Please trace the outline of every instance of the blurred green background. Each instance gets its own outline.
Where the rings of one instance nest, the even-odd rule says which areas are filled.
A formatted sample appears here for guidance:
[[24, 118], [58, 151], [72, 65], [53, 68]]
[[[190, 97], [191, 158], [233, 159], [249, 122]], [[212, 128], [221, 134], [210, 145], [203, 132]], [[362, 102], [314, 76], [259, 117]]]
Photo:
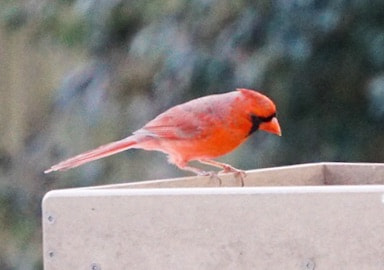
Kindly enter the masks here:
[[281, 138], [263, 133], [254, 134], [247, 143], [221, 160], [243, 169], [249, 169], [318, 161], [384, 162], [384, 1], [350, 0], [262, 0], [258, 1], [200, 0], [123, 0], [103, 1], [59, 0], [41, 1], [1, 0], [0, 6], [0, 269], [42, 269], [41, 199], [46, 192], [52, 189], [185, 176], [184, 172], [167, 163], [165, 155], [159, 153], [133, 150], [66, 172], [44, 175], [42, 171], [58, 161], [107, 142], [125, 137], [159, 113], [176, 104], [207, 94], [231, 91], [238, 87], [260, 89], [275, 100], [283, 133]]

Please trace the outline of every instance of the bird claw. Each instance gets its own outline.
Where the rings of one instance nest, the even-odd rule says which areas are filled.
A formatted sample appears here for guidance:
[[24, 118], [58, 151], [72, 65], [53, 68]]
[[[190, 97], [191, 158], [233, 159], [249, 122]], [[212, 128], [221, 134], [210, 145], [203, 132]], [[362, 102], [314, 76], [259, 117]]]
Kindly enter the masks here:
[[243, 171], [239, 171], [234, 173], [235, 178], [240, 180], [241, 183], [241, 187], [244, 187], [244, 178], [247, 176], [245, 172]]

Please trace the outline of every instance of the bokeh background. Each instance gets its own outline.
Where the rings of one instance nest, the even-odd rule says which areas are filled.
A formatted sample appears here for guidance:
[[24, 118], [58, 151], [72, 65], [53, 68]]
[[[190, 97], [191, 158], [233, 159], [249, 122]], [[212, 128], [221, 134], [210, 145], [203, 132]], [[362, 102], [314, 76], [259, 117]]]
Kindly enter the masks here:
[[168, 164], [164, 154], [133, 150], [63, 173], [45, 175], [41, 172], [54, 163], [77, 153], [126, 136], [169, 107], [202, 95], [231, 91], [238, 87], [260, 89], [275, 100], [283, 133], [281, 138], [259, 132], [238, 150], [220, 159], [243, 169], [249, 169], [321, 161], [384, 162], [384, 0], [264, 0], [254, 1], [236, 0], [109, 0], [42, 0], [38, 1], [2, 0], [0, 6], [0, 269], [42, 269], [41, 199], [46, 192], [52, 189], [185, 176], [185, 173]]

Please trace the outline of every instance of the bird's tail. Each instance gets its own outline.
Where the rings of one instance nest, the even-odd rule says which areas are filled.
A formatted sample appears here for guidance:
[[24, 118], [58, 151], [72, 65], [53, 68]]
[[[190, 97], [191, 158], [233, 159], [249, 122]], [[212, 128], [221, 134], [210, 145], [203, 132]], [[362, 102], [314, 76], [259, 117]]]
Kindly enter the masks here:
[[89, 162], [105, 157], [115, 154], [134, 147], [138, 142], [134, 135], [124, 139], [107, 144], [99, 147], [95, 149], [78, 155], [63, 161], [57, 164], [52, 166], [51, 168], [44, 171], [45, 174], [55, 171], [64, 171], [69, 169], [74, 168]]

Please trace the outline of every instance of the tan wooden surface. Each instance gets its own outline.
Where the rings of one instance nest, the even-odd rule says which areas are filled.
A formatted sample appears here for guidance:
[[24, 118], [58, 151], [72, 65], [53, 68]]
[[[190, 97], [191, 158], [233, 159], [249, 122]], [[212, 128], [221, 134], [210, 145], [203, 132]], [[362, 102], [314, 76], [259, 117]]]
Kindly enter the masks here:
[[[63, 269], [280, 269], [384, 269], [384, 210], [383, 206], [384, 182], [384, 164], [343, 164], [321, 163], [250, 171], [246, 180], [247, 187], [204, 187], [213, 183], [205, 177], [179, 179], [51, 191], [45, 197], [43, 203], [43, 222], [44, 266], [46, 270]], [[223, 185], [234, 185], [239, 184], [230, 175], [223, 178]]]

